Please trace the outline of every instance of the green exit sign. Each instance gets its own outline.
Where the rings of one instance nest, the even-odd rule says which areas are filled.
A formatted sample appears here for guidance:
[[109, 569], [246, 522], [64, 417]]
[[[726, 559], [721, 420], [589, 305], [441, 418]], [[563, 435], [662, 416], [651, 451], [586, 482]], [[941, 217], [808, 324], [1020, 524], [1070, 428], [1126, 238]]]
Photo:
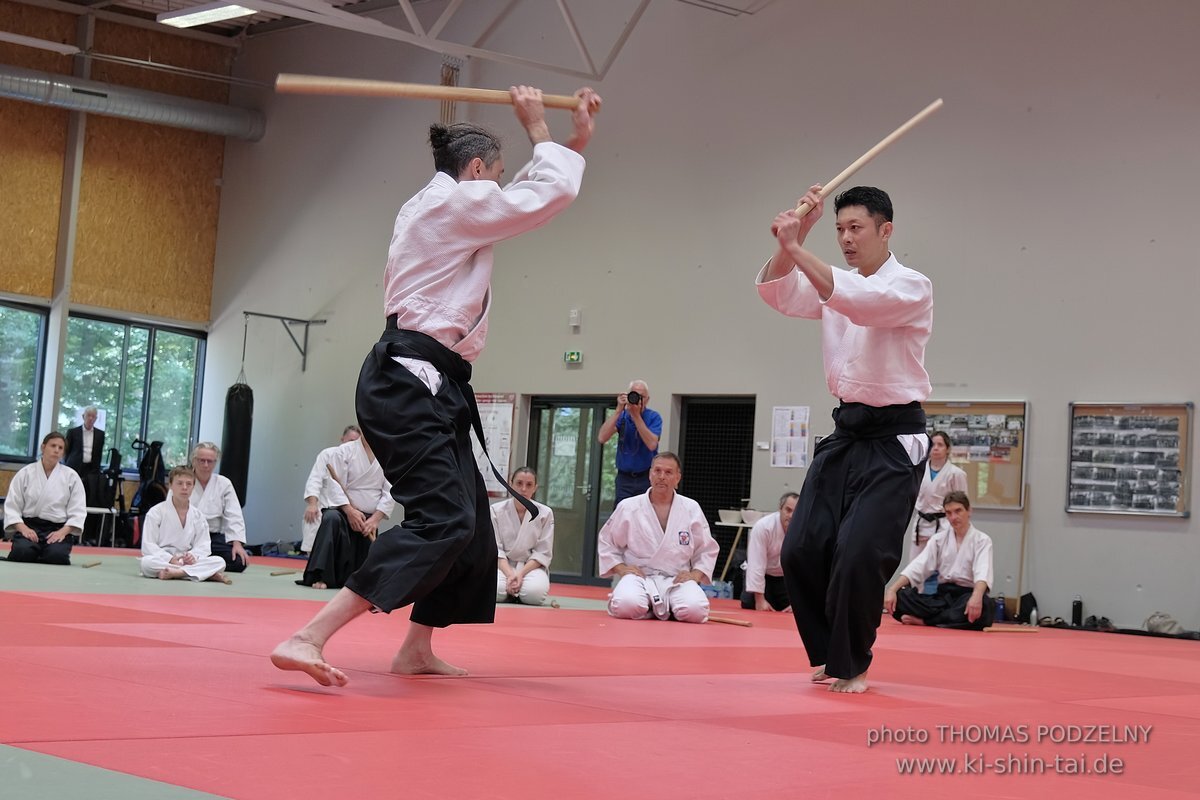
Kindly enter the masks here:
[[568, 364], [575, 364], [582, 363], [583, 356], [581, 351], [565, 351], [563, 358], [564, 362]]

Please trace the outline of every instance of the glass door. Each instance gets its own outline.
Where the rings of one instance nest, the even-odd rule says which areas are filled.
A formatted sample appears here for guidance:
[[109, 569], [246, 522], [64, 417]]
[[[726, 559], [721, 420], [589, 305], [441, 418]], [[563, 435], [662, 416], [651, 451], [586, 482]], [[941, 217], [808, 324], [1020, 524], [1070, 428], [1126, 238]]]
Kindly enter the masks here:
[[531, 402], [531, 420], [527, 463], [538, 472], [537, 500], [553, 509], [555, 521], [554, 549], [551, 570], [552, 580], [569, 583], [608, 583], [596, 575], [596, 551], [597, 533], [602, 523], [612, 513], [615, 482], [615, 437], [606, 445], [599, 445], [597, 436], [606, 416], [615, 408], [611, 400], [595, 398], [535, 398]]

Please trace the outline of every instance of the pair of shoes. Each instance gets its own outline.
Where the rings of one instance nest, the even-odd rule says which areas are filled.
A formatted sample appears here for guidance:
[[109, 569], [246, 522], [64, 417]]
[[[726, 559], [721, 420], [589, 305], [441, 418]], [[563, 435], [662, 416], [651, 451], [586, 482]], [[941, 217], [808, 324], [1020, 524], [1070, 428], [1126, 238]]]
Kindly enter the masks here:
[[1038, 621], [1039, 626], [1044, 627], [1052, 627], [1059, 628], [1070, 627], [1063, 618], [1046, 616], [1040, 618]]
[[1115, 625], [1106, 617], [1101, 617], [1097, 623], [1097, 629], [1101, 631], [1110, 632], [1116, 631]]
[[1089, 615], [1084, 621], [1081, 628], [1088, 630], [1097, 630], [1098, 626], [1097, 617], [1093, 615]]

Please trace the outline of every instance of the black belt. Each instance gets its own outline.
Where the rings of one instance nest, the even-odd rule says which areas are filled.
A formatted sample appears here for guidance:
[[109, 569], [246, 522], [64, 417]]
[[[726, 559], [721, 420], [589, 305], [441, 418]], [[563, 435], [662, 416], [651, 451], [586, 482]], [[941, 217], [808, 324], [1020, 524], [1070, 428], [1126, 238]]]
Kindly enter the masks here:
[[938, 512], [926, 513], [917, 511], [918, 516], [926, 522], [935, 522], [946, 517], [945, 512]]
[[379, 342], [384, 343], [388, 356], [410, 357], [427, 361], [458, 386], [467, 402], [471, 415], [471, 421], [478, 441], [496, 478], [508, 493], [525, 507], [530, 514], [530, 519], [534, 519], [540, 514], [535, 504], [512, 489], [505, 477], [495, 466], [488, 452], [476, 399], [472, 388], [469, 383], [472, 371], [472, 365], [456, 353], [425, 333], [397, 328], [398, 315], [387, 316], [385, 329]]
[[926, 417], [920, 402], [916, 401], [905, 404], [874, 407], [860, 403], [843, 401], [832, 413], [837, 434], [856, 440], [886, 438], [897, 435], [912, 435], [926, 432]]
[[617, 470], [618, 475], [636, 479], [647, 477], [649, 473], [649, 470], [634, 472], [622, 470]]

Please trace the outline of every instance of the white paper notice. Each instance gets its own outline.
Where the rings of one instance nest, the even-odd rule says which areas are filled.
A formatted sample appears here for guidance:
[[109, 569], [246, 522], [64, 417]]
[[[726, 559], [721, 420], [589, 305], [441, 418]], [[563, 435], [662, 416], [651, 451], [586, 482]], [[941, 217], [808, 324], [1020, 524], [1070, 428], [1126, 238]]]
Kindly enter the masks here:
[[771, 458], [771, 466], [785, 468], [806, 468], [808, 463], [809, 414], [811, 409], [806, 406], [775, 406], [773, 411]]

